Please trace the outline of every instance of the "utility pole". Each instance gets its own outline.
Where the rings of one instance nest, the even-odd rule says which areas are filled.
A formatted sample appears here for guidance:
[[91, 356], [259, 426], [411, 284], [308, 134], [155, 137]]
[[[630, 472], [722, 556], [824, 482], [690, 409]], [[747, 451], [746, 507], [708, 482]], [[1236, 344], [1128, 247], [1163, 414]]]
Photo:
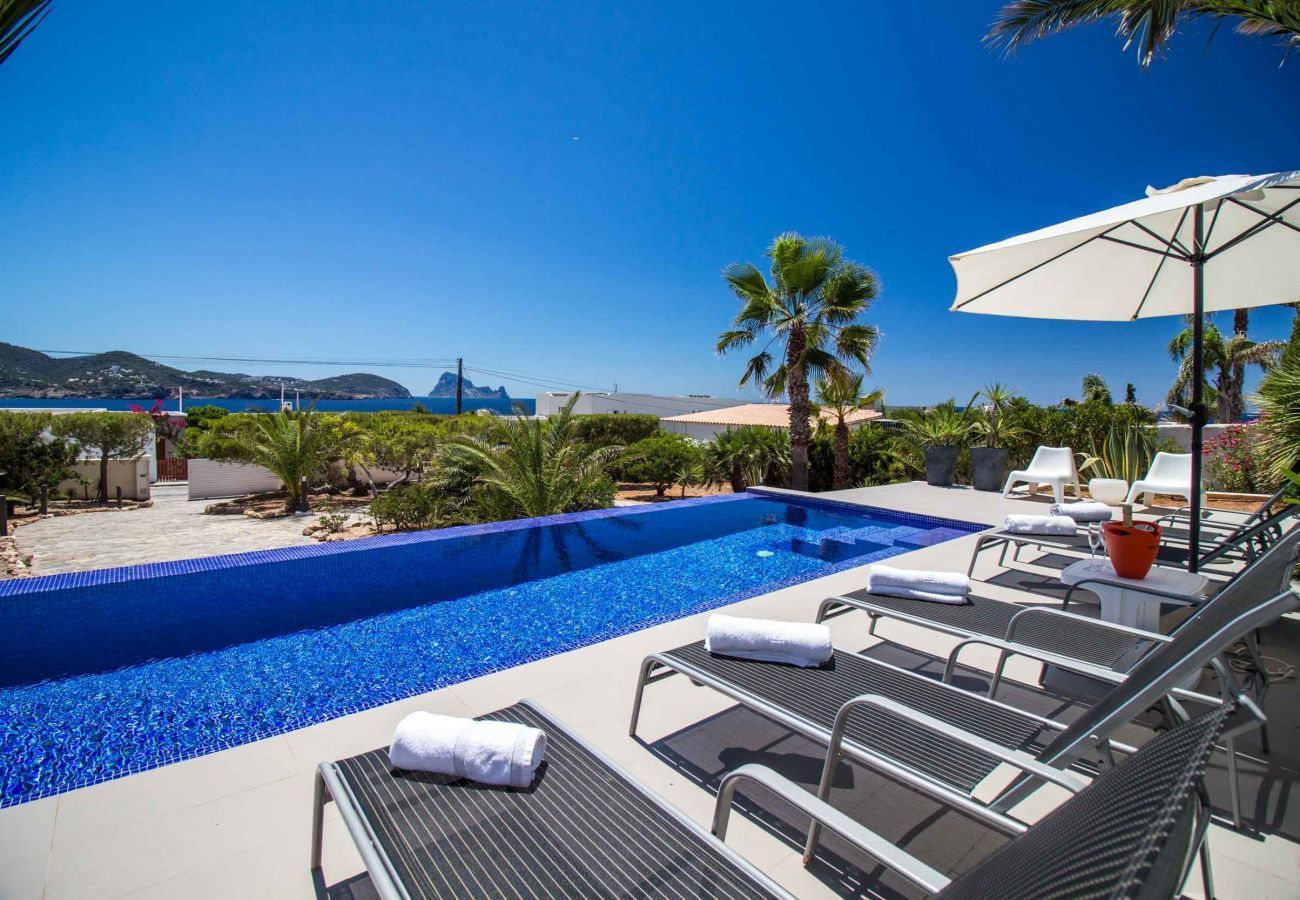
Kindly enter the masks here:
[[462, 411], [463, 383], [463, 358], [457, 358], [457, 365], [456, 405], [456, 414], [460, 415]]

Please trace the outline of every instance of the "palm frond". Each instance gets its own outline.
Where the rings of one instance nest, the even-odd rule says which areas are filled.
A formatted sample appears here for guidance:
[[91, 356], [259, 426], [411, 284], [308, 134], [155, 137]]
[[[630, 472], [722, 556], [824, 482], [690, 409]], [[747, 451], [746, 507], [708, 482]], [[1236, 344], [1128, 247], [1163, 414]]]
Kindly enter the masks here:
[[0, 0], [0, 64], [4, 63], [49, 13], [52, 0]]

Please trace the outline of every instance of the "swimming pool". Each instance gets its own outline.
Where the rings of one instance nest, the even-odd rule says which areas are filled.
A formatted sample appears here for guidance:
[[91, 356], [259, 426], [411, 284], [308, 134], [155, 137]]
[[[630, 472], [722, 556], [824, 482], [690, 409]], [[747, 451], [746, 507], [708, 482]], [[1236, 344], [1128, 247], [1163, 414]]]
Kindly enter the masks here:
[[132, 567], [0, 582], [0, 806], [6, 806], [234, 746], [430, 690], [820, 576], [981, 530], [981, 525], [833, 503], [749, 493], [636, 507]]

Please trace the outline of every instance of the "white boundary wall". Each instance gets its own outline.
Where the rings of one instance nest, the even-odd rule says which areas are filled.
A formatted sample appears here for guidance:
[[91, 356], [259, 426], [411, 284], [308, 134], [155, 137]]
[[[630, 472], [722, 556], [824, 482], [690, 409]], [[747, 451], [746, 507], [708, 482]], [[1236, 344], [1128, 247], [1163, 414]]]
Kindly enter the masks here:
[[282, 486], [281, 480], [266, 469], [260, 466], [240, 463], [220, 462], [207, 459], [190, 459], [188, 463], [188, 500], [196, 500], [237, 497], [246, 494], [279, 490]]

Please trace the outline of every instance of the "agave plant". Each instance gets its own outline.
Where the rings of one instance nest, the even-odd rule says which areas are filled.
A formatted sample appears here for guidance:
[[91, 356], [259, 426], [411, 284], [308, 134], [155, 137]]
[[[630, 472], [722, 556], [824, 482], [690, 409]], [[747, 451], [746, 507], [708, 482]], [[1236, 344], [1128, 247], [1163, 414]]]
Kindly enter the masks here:
[[591, 449], [577, 439], [572, 411], [579, 395], [575, 393], [559, 413], [543, 421], [519, 415], [506, 419], [483, 435], [454, 437], [440, 448], [441, 459], [449, 473], [474, 472], [474, 501], [487, 516], [496, 519], [544, 516], [604, 505], [607, 494], [612, 501], [613, 484], [605, 470], [623, 451], [621, 444]]
[[1120, 427], [1112, 425], [1100, 448], [1093, 444], [1092, 455], [1078, 454], [1081, 459], [1078, 465], [1080, 475], [1091, 470], [1097, 477], [1123, 480], [1132, 483], [1142, 478], [1149, 468], [1155, 452], [1155, 437], [1150, 430], [1135, 426]]

